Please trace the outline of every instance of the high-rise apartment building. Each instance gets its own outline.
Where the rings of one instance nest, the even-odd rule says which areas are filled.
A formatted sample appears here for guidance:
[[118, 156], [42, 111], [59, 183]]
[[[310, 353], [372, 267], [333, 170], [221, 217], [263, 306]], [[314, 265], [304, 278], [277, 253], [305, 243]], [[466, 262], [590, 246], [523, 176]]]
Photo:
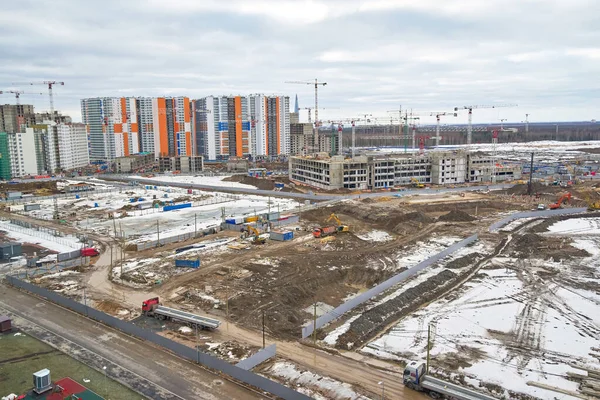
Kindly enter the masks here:
[[36, 175], [43, 172], [42, 162], [39, 162], [40, 155], [43, 153], [42, 140], [38, 133], [35, 132], [33, 128], [25, 128], [24, 132], [8, 133], [8, 144], [10, 157], [11, 171], [12, 178], [30, 175]]
[[261, 94], [245, 96], [211, 96], [196, 100], [192, 102], [192, 123], [194, 130], [193, 135], [197, 154], [202, 155], [208, 160], [226, 159], [230, 157], [261, 156], [288, 154], [290, 150], [290, 128], [289, 97], [279, 96], [266, 96]]
[[130, 98], [104, 97], [106, 98], [90, 98], [81, 100], [82, 122], [88, 126], [90, 159], [94, 161], [111, 161], [115, 158], [139, 152], [138, 124], [136, 99]]
[[12, 178], [10, 157], [8, 135], [6, 132], [0, 132], [0, 179], [5, 180], [9, 180]]
[[90, 145], [90, 159], [95, 160], [106, 160], [111, 161], [116, 158], [144, 152], [154, 153], [156, 157], [173, 155], [192, 155], [191, 117], [190, 100], [186, 97], [176, 97], [172, 98], [164, 97], [144, 97], [142, 98], [99, 98], [83, 99], [81, 102], [83, 122], [88, 126]]
[[33, 105], [22, 104], [16, 105], [4, 104], [6, 105], [0, 105], [0, 132], [13, 133], [20, 131], [19, 126], [24, 127], [33, 125], [35, 122], [35, 118]]
[[87, 166], [90, 162], [88, 148], [87, 130], [85, 124], [77, 123], [69, 124], [58, 124], [51, 127], [55, 130], [58, 141], [58, 156], [60, 169], [65, 170], [70, 170]]
[[154, 153], [157, 159], [162, 156], [189, 156], [193, 154], [191, 126], [191, 103], [189, 97], [159, 97], [157, 98], [136, 98], [138, 113], [140, 144], [139, 151]]

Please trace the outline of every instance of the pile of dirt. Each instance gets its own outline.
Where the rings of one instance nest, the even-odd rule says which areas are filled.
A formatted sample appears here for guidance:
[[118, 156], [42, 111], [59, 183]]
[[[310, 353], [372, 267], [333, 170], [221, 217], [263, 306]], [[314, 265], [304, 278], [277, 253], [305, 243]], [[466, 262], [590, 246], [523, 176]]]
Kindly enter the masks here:
[[223, 181], [234, 182], [250, 185], [262, 190], [273, 190], [275, 187], [274, 181], [267, 179], [262, 178], [258, 178], [247, 175], [234, 175], [229, 177], [224, 178]]
[[0, 191], [18, 191], [26, 193], [31, 193], [37, 190], [41, 189], [45, 189], [55, 194], [60, 192], [57, 188], [57, 181], [32, 181], [34, 182], [18, 183], [13, 184], [5, 183], [0, 184]]
[[472, 253], [462, 257], [458, 258], [448, 263], [446, 266], [447, 269], [458, 269], [466, 267], [472, 264], [478, 260], [482, 255], [479, 253]]
[[473, 217], [467, 213], [463, 211], [457, 210], [453, 210], [448, 213], [437, 218], [441, 221], [454, 222], [465, 222], [474, 221], [476, 218]]
[[533, 233], [525, 233], [527, 234], [515, 236], [512, 242], [512, 251], [522, 257], [530, 257], [546, 259], [551, 259], [556, 262], [563, 260], [567, 260], [579, 257], [589, 257], [590, 255], [586, 250], [580, 249], [572, 246], [572, 239], [563, 237], [547, 237]]
[[458, 279], [458, 275], [451, 271], [444, 269], [441, 273], [414, 287], [408, 289], [398, 296], [367, 311], [360, 315], [356, 320], [352, 322], [348, 331], [340, 336], [336, 344], [336, 347], [347, 350], [357, 346], [363, 343], [390, 323], [399, 319], [415, 309], [420, 305], [428, 302], [436, 298], [449, 285]]

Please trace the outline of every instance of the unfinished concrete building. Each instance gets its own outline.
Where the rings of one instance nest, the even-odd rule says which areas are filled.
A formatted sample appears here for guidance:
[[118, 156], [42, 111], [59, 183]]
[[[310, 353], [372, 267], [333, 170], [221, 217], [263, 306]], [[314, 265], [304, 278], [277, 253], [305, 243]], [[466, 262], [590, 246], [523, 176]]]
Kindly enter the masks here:
[[203, 170], [203, 156], [179, 156], [175, 157], [159, 157], [159, 168], [160, 172], [169, 171], [179, 171], [183, 173], [195, 172], [199, 172]]
[[342, 156], [336, 156], [329, 158], [326, 153], [320, 153], [315, 157], [289, 157], [289, 176], [291, 181], [312, 186], [323, 189], [339, 189], [343, 188], [352, 189], [368, 189], [368, 158], [364, 156], [355, 157], [354, 159], [346, 159]]
[[429, 155], [431, 166], [431, 183], [440, 185], [451, 184], [464, 183], [467, 175], [467, 161], [466, 152], [462, 150], [458, 150], [456, 151], [449, 151], [431, 152]]
[[449, 185], [470, 182], [491, 182], [493, 173], [497, 182], [517, 179], [521, 178], [521, 166], [507, 163], [497, 163], [495, 168], [491, 157], [486, 155], [477, 155], [469, 156], [464, 150], [432, 152], [428, 154], [388, 155], [364, 155], [351, 159], [340, 156], [328, 157], [327, 153], [320, 153], [313, 157], [289, 157], [289, 177], [291, 181], [324, 189], [382, 189], [410, 185], [414, 180], [424, 184]]
[[151, 168], [155, 163], [154, 153], [140, 153], [138, 154], [115, 158], [115, 171], [118, 173], [128, 173], [136, 171], [140, 169], [147, 168]]

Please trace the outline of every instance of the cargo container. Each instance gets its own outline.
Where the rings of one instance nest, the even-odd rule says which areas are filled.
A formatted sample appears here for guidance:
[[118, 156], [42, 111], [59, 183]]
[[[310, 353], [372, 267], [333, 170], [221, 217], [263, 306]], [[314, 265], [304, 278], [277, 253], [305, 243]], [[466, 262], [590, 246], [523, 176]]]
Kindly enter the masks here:
[[163, 211], [169, 211], [187, 208], [191, 208], [192, 204], [190, 203], [182, 203], [184, 204], [171, 205], [163, 207]]
[[22, 192], [7, 192], [6, 197], [9, 200], [18, 199], [22, 197]]
[[145, 209], [149, 209], [152, 208], [153, 204], [154, 203], [148, 202], [144, 203], [141, 203], [137, 204], [137, 208], [141, 210]]
[[272, 212], [267, 214], [267, 217], [269, 221], [274, 221], [279, 219], [280, 217], [280, 213], [278, 212]]
[[193, 190], [192, 189], [188, 189], [187, 192], [189, 194], [193, 194]]
[[28, 211], [39, 210], [41, 209], [41, 205], [39, 204], [28, 204], [24, 205], [24, 211]]
[[236, 223], [234, 218], [227, 218], [229, 219], [225, 219], [225, 223], [233, 225], [237, 224]]
[[176, 258], [175, 262], [175, 266], [178, 267], [197, 268], [201, 267], [200, 266], [200, 259], [192, 260], [186, 260], [182, 259], [178, 260]]
[[293, 232], [291, 231], [271, 231], [270, 234], [270, 239], [278, 241], [288, 241], [293, 239]]
[[258, 216], [249, 216], [244, 218], [244, 222], [248, 223], [249, 222], [254, 222], [258, 221]]

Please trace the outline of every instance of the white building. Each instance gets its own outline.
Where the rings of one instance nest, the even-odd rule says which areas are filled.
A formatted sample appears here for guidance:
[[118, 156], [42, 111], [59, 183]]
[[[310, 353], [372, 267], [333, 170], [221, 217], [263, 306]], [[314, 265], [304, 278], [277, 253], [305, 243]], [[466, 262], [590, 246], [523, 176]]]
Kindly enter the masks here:
[[26, 128], [24, 132], [8, 133], [8, 139], [9, 151], [11, 163], [11, 171], [12, 177], [21, 177], [29, 175], [38, 175], [38, 159], [39, 151], [36, 151], [36, 139], [33, 128]]
[[59, 163], [61, 170], [70, 170], [87, 166], [90, 162], [88, 147], [87, 130], [85, 124], [74, 123], [72, 124], [58, 124], [56, 127], [56, 132], [58, 139]]

